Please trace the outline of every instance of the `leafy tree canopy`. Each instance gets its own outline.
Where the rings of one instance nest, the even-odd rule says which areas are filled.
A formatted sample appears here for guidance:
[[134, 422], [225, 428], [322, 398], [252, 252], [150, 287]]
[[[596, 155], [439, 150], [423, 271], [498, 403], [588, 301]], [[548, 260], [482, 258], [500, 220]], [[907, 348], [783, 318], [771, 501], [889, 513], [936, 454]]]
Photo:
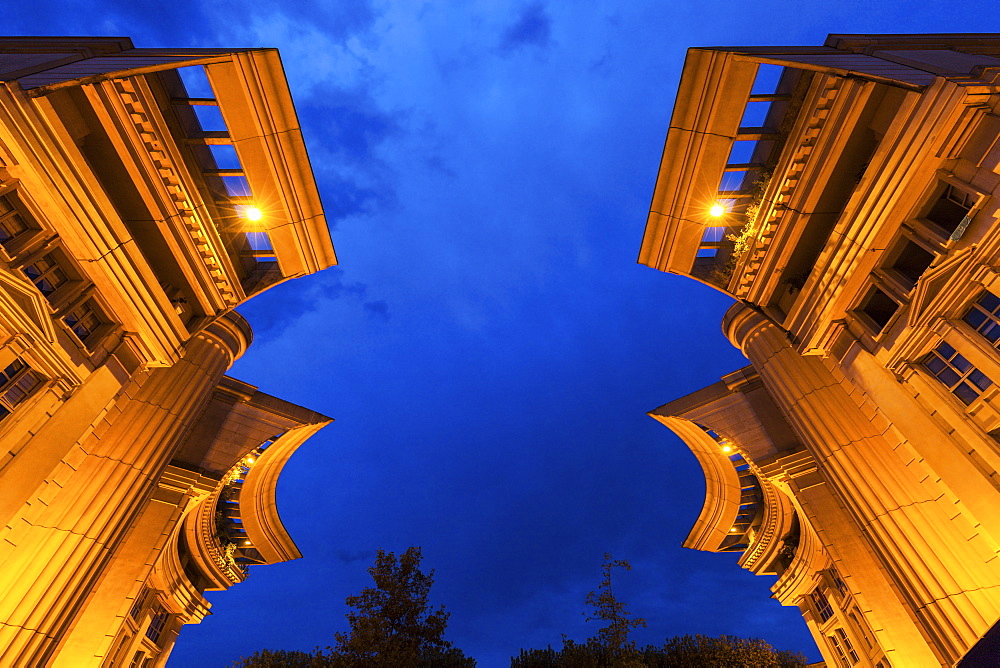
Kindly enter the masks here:
[[421, 551], [419, 547], [409, 547], [399, 558], [380, 549], [369, 572], [376, 586], [365, 588], [358, 596], [347, 597], [347, 604], [357, 610], [347, 614], [350, 632], [335, 634], [337, 644], [333, 651], [352, 665], [397, 667], [404, 666], [475, 666], [475, 661], [466, 657], [443, 638], [449, 616], [443, 606], [433, 609], [429, 607], [428, 595], [433, 582], [433, 571], [427, 574], [420, 571]]
[[336, 646], [310, 653], [262, 650], [236, 664], [243, 668], [312, 668], [317, 667], [364, 668], [473, 668], [476, 660], [467, 657], [443, 637], [449, 615], [442, 606], [435, 608], [429, 606], [428, 597], [433, 581], [433, 571], [425, 574], [419, 568], [422, 555], [419, 547], [411, 547], [398, 557], [393, 553], [379, 549], [374, 565], [368, 569], [376, 586], [364, 588], [360, 594], [346, 598], [346, 604], [356, 610], [346, 614], [349, 624], [349, 631], [335, 633]]

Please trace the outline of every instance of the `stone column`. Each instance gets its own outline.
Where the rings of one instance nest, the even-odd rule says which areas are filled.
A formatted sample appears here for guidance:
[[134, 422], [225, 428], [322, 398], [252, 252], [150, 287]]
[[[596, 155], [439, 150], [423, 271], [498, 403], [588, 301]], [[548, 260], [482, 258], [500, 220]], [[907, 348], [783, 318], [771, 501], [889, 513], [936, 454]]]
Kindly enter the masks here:
[[[224, 373], [250, 342], [250, 331], [241, 317], [234, 314], [220, 319], [188, 341], [182, 359], [171, 367], [143, 372], [124, 388], [105, 426], [89, 438], [73, 471], [57, 482], [39, 510], [26, 503], [0, 552], [0, 665], [31, 668], [51, 664], [65, 635], [101, 581], [108, 566], [149, 502], [159, 479], [185, 434], [197, 418]], [[113, 618], [118, 609], [106, 611]]]
[[[889, 576], [848, 513], [819, 471], [816, 461], [807, 451], [800, 450], [776, 457], [762, 464], [761, 472], [795, 499], [805, 537], [807, 525], [816, 537], [851, 591], [867, 619], [875, 622], [872, 626], [878, 642], [894, 665], [923, 666], [938, 666], [940, 662], [935, 656], [907, 608], [903, 605]], [[810, 613], [805, 617], [812, 633], [821, 637], [816, 642], [831, 665], [836, 665], [837, 659], [831, 655], [828, 644], [819, 632], [819, 625]], [[804, 543], [800, 543], [799, 550], [804, 549]]]
[[[198, 473], [168, 470], [161, 478], [154, 493], [144, 505], [142, 513], [105, 567], [101, 582], [94, 590], [66, 636], [64, 642], [52, 664], [52, 668], [74, 668], [93, 662], [95, 657], [105, 657], [129, 613], [136, 596], [140, 595], [153, 567], [165, 548], [177, 550], [169, 541], [198, 489]], [[172, 613], [178, 612], [167, 605], [168, 610]], [[166, 638], [168, 634], [164, 632], [160, 638]], [[160, 646], [166, 646], [161, 639]]]
[[[759, 373], [764, 384], [813, 458], [835, 502], [843, 507], [856, 537], [872, 552], [937, 657], [929, 663], [925, 649], [911, 643], [893, 648], [906, 666], [954, 664], [1000, 615], [1000, 588], [982, 585], [997, 582], [996, 551], [977, 537], [953, 505], [945, 500], [935, 480], [930, 478], [884, 436], [890, 425], [877, 421], [875, 413], [854, 399], [857, 394], [834, 364], [818, 357], [801, 355], [790, 346], [785, 332], [763, 315], [739, 303], [726, 314], [723, 325], [730, 340], [745, 353]], [[811, 519], [819, 532], [835, 518], [820, 505]]]

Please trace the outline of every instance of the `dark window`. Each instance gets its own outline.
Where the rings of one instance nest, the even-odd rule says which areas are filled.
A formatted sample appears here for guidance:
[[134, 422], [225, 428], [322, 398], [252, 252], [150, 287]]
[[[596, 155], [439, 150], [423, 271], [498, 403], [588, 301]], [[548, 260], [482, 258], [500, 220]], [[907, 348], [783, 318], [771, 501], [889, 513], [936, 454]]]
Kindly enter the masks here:
[[847, 654], [851, 665], [855, 665], [859, 662], [859, 658], [844, 630], [840, 628], [836, 628], [835, 633]]
[[83, 343], [87, 343], [88, 340], [93, 334], [104, 322], [96, 306], [91, 300], [88, 300], [68, 313], [63, 319], [65, 323]]
[[942, 229], [950, 236], [960, 225], [975, 203], [976, 197], [971, 194], [949, 185], [944, 188], [941, 194], [924, 217]]
[[842, 597], [846, 597], [849, 593], [849, 590], [846, 584], [835, 569], [831, 569], [831, 577], [838, 591]]
[[69, 279], [67, 275], [59, 265], [51, 253], [22, 268], [23, 271], [30, 281], [48, 298], [62, 285], [66, 283]]
[[158, 644], [164, 628], [169, 617], [169, 613], [159, 605], [156, 611], [152, 617], [146, 632], [145, 636], [153, 642]]
[[134, 620], [138, 621], [139, 619], [145, 598], [146, 590], [140, 592], [134, 601], [129, 613]]
[[970, 308], [963, 319], [995, 347], [1000, 347], [1000, 298], [989, 292], [984, 292]]
[[866, 315], [876, 327], [876, 332], [880, 332], [888, 323], [899, 307], [898, 303], [879, 288], [872, 286], [858, 309]]
[[16, 359], [0, 372], [0, 419], [8, 415], [34, 391], [41, 383], [40, 377], [21, 359]]
[[913, 288], [921, 276], [934, 260], [934, 255], [919, 245], [907, 239], [903, 243], [898, 253], [888, 268], [896, 273], [908, 288]]
[[978, 370], [963, 356], [957, 353], [954, 348], [945, 342], [941, 342], [924, 360], [924, 367], [964, 403], [968, 406], [979, 397], [981, 393], [990, 387], [993, 383], [987, 376]]
[[0, 196], [0, 245], [5, 245], [9, 241], [29, 229], [29, 227], [19, 209], [16, 205], [12, 195]]
[[843, 647], [836, 635], [830, 635], [828, 638], [835, 651], [839, 663], [842, 668], [850, 668], [850, 665]]
[[821, 622], [825, 622], [831, 618], [833, 614], [833, 609], [823, 591], [818, 588], [812, 592], [810, 596], [814, 605]]

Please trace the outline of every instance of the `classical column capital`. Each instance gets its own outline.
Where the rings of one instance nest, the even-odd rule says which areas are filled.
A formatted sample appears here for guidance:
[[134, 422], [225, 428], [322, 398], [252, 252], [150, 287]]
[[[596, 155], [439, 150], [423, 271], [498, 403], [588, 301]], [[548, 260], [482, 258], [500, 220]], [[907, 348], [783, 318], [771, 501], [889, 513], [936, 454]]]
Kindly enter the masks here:
[[246, 351], [253, 339], [252, 329], [245, 319], [235, 311], [230, 311], [215, 319], [195, 336], [193, 340], [198, 338], [211, 339], [219, 344], [230, 355], [229, 367]]
[[785, 341], [784, 331], [773, 321], [758, 310], [743, 302], [737, 302], [727, 311], [723, 318], [722, 328], [724, 333], [733, 345], [738, 348], [746, 354], [748, 343], [758, 336], [766, 332], [769, 328]]

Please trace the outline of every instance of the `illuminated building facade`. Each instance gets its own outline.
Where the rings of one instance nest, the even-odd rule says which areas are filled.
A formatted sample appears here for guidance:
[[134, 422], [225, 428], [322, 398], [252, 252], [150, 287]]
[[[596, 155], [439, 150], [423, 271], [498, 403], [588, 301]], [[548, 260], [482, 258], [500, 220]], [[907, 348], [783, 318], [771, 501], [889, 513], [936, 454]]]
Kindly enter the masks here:
[[280, 60], [275, 50], [137, 49], [125, 38], [3, 38], [0, 46], [0, 665], [15, 667], [64, 666], [162, 666], [182, 624], [199, 622], [209, 611], [203, 591], [223, 589], [246, 578], [249, 564], [269, 564], [300, 556], [275, 512], [275, 486], [284, 462], [302, 442], [331, 420], [273, 397], [224, 374], [251, 342], [251, 330], [233, 308], [269, 286], [334, 265], [336, 259]]
[[652, 411], [651, 415], [677, 433], [696, 456], [706, 475], [706, 502], [684, 545], [695, 549], [739, 552], [743, 568], [778, 577], [771, 590], [778, 602], [799, 608], [829, 666], [921, 667], [959, 664], [1000, 617], [1000, 224], [1000, 35], [831, 35], [822, 47], [691, 48], [684, 67], [639, 258], [641, 264], [699, 280], [739, 300], [724, 317], [723, 331], [752, 363], [711, 386]]

